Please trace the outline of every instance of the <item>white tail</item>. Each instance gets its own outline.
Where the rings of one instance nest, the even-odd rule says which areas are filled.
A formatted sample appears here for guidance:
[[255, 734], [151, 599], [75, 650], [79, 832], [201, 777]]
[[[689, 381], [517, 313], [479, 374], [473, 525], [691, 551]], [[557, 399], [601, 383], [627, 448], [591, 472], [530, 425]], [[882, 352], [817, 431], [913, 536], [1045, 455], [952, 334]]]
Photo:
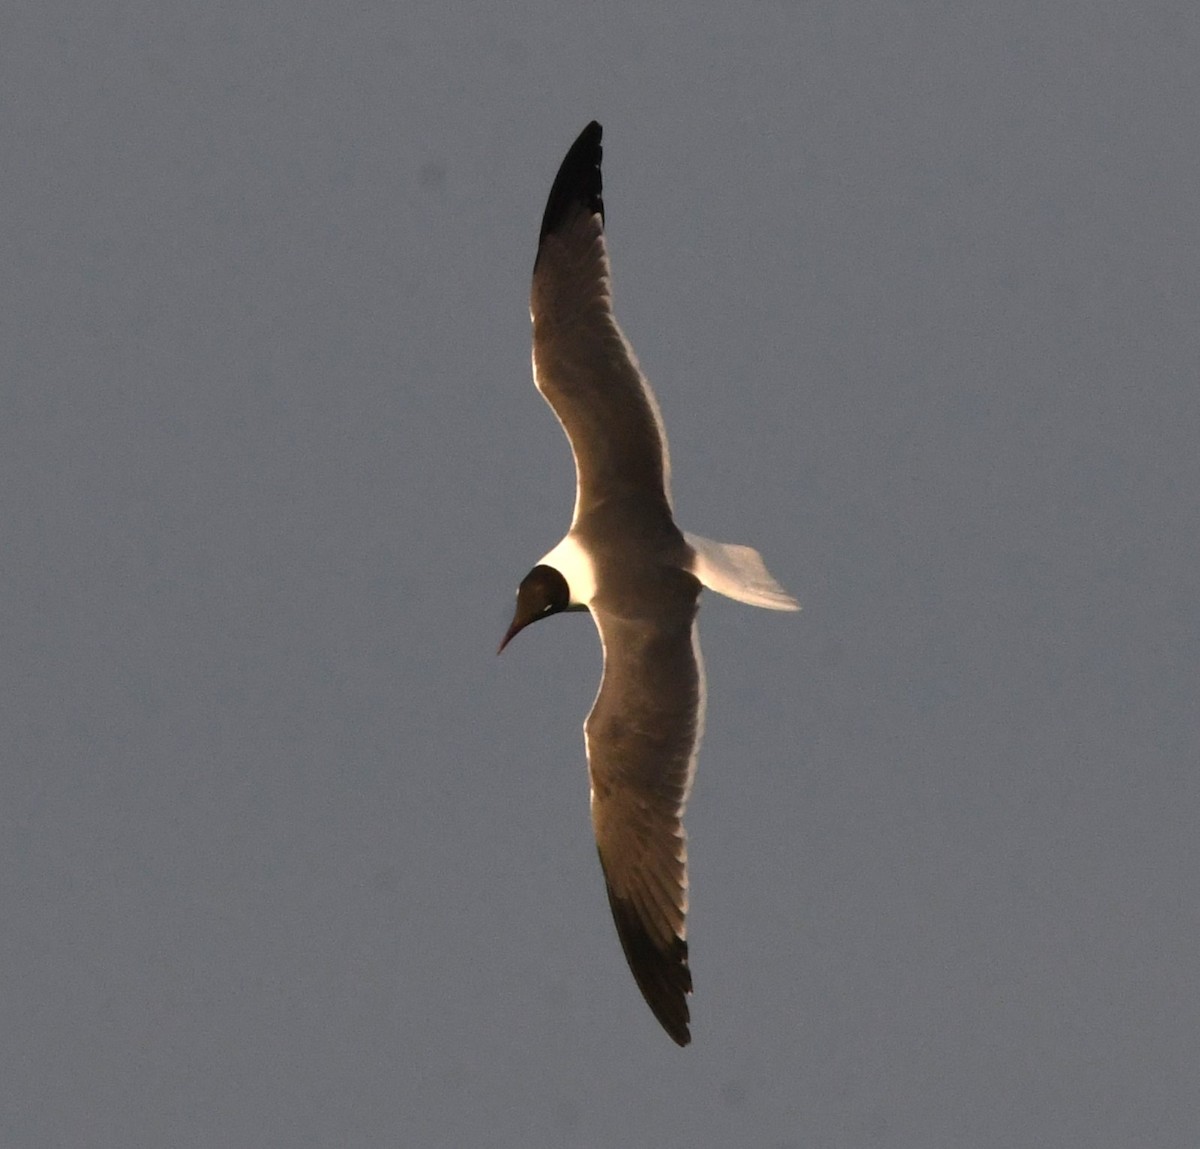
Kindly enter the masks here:
[[706, 587], [725, 596], [751, 605], [778, 610], [800, 610], [800, 605], [770, 575], [759, 553], [750, 547], [718, 542], [685, 532], [685, 539], [694, 552], [694, 560], [691, 572]]

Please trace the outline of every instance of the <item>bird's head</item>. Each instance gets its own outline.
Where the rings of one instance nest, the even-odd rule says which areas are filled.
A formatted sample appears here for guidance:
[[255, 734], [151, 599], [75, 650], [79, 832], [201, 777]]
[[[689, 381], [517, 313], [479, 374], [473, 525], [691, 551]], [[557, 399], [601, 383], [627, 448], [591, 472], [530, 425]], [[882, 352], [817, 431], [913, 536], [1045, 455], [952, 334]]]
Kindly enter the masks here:
[[532, 569], [521, 582], [518, 589], [516, 608], [512, 622], [501, 643], [497, 653], [501, 653], [514, 636], [530, 624], [543, 618], [571, 609], [571, 594], [566, 579], [556, 568], [540, 563]]

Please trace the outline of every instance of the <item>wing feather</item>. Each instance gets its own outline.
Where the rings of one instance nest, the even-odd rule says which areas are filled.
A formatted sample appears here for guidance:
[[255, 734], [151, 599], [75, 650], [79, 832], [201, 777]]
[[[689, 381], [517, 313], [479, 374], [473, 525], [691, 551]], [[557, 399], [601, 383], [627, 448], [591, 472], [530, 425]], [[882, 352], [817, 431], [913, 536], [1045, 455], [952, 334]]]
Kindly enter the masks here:
[[695, 630], [695, 604], [667, 620], [628, 620], [593, 608], [606, 656], [601, 688], [585, 727], [592, 791], [592, 819], [610, 905], [626, 959], [646, 1002], [672, 1038], [682, 1046], [690, 1040], [687, 996], [692, 990], [686, 938], [688, 895], [685, 834], [682, 819], [694, 771], [703, 721], [703, 672]]
[[632, 494], [642, 500], [660, 501], [669, 512], [669, 456], [659, 406], [613, 314], [610, 269], [605, 239], [601, 171], [601, 126], [594, 122], [586, 127], [566, 156], [554, 181], [544, 216], [532, 284], [533, 366], [536, 385], [556, 414], [570, 442], [577, 472], [576, 521], [590, 509], [596, 491], [607, 497]]

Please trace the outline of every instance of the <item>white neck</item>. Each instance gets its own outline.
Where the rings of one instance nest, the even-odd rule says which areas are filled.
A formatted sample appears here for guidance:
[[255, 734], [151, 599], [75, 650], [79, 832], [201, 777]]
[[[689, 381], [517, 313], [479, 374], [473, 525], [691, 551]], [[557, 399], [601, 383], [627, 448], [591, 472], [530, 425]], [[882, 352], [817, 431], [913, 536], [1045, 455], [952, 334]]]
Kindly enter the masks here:
[[588, 606], [596, 594], [596, 584], [594, 567], [585, 550], [572, 535], [568, 534], [546, 555], [541, 559], [539, 565], [547, 565], [559, 571], [567, 582], [570, 594], [570, 606]]

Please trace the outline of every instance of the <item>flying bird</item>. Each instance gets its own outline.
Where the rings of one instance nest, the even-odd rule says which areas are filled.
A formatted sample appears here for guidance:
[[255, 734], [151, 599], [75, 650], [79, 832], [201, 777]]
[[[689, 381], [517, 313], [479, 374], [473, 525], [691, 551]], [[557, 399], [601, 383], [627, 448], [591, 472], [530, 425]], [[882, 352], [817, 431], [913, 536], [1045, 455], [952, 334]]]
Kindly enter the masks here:
[[690, 1042], [688, 996], [692, 990], [686, 935], [688, 885], [683, 814], [694, 777], [705, 712], [705, 680], [696, 624], [702, 586], [749, 604], [779, 610], [798, 610], [798, 604], [772, 579], [757, 551], [683, 532], [673, 519], [667, 442], [658, 403], [613, 315], [601, 176], [601, 125], [592, 121], [571, 146], [554, 180], [542, 220], [531, 290], [534, 381], [567, 433], [576, 469], [575, 508], [567, 535], [529, 571], [519, 585], [515, 613], [499, 650], [531, 623], [564, 611], [589, 611], [600, 635], [604, 662], [601, 686], [583, 729], [590, 776], [591, 817], [613, 918], [629, 967], [646, 1002], [670, 1037], [681, 1046]]

